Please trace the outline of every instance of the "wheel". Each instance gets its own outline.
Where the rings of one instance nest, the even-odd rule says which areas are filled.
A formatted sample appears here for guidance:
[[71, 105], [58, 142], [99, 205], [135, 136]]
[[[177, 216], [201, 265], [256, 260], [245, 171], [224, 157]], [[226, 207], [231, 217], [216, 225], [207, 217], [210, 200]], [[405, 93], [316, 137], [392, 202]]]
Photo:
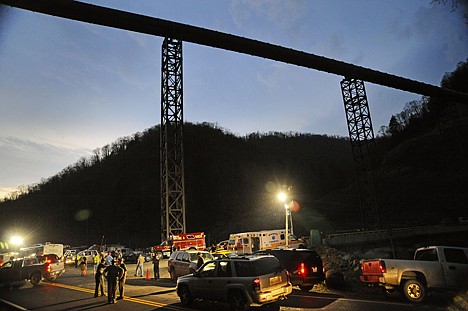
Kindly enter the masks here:
[[193, 298], [188, 287], [186, 286], [181, 286], [179, 289], [178, 295], [179, 295], [181, 302], [183, 306], [188, 306], [193, 302]]
[[231, 311], [245, 311], [249, 310], [249, 308], [246, 304], [246, 300], [244, 296], [241, 292], [237, 292], [237, 291], [231, 294], [229, 298], [230, 308]]
[[39, 284], [41, 282], [42, 278], [41, 274], [38, 272], [36, 272], [31, 275], [30, 280], [31, 284], [35, 286]]
[[299, 289], [300, 287], [301, 291], [308, 292], [314, 287], [312, 286], [299, 285]]
[[177, 281], [177, 276], [175, 272], [174, 268], [171, 268], [169, 272], [171, 280], [173, 281]]
[[406, 298], [411, 302], [417, 303], [422, 301], [424, 299], [425, 295], [425, 289], [421, 282], [418, 281], [414, 279], [410, 279], [405, 282], [403, 286], [403, 292]]

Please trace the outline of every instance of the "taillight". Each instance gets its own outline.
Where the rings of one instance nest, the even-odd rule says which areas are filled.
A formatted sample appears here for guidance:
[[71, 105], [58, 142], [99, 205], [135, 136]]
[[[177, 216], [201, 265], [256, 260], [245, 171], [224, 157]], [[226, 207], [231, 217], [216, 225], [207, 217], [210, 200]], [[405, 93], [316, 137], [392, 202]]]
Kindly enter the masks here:
[[300, 266], [299, 270], [299, 274], [305, 274], [306, 271], [304, 263], [301, 263]]
[[254, 292], [256, 291], [260, 291], [260, 284], [261, 282], [259, 278], [257, 278], [253, 280], [252, 284], [252, 288]]
[[386, 269], [385, 262], [383, 261], [379, 261], [379, 269], [381, 273], [386, 273]]
[[49, 273], [52, 271], [52, 267], [49, 262], [48, 264], [47, 262], [46, 267], [46, 272]]

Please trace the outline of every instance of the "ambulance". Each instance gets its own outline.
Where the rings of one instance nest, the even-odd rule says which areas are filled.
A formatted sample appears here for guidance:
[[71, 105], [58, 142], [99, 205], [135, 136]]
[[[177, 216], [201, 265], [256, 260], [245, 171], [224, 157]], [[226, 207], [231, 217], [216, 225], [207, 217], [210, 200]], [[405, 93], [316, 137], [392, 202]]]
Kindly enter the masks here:
[[[246, 254], [261, 250], [266, 250], [278, 248], [286, 248], [286, 230], [282, 229], [276, 230], [265, 230], [253, 232], [236, 233], [230, 234], [229, 239], [228, 249], [234, 251], [239, 254]], [[288, 241], [288, 248], [305, 248], [306, 243], [292, 234], [290, 234]]]

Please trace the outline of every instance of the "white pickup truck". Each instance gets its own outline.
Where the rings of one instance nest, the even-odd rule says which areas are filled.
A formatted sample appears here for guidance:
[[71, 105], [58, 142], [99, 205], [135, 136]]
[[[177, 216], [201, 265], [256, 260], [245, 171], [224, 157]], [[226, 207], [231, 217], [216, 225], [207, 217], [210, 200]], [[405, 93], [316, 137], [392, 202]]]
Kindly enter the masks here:
[[362, 274], [360, 280], [370, 285], [377, 285], [382, 287], [388, 295], [392, 295], [398, 291], [402, 291], [405, 297], [412, 302], [422, 302], [427, 292], [431, 290], [456, 290], [468, 288], [468, 248], [441, 246], [431, 246], [417, 249], [414, 256], [414, 260], [384, 259], [362, 260], [361, 265]]

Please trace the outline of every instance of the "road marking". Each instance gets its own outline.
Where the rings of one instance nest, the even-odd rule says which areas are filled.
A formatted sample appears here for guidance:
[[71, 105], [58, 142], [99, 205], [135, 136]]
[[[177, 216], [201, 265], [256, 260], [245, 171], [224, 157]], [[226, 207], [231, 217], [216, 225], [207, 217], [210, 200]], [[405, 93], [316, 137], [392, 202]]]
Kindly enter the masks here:
[[4, 300], [5, 299], [0, 299], [0, 301], [6, 304], [19, 310], [26, 311], [27, 311], [29, 310], [23, 307], [8, 301]]
[[[410, 303], [397, 302], [381, 301], [358, 299], [349, 298], [335, 297], [311, 296], [297, 295], [291, 294], [287, 296], [290, 297], [299, 297], [311, 299], [318, 299], [316, 298], [322, 299], [338, 301], [356, 302], [369, 303], [378, 304], [389, 305], [404, 306], [406, 307], [414, 305]], [[433, 308], [433, 306], [429, 306], [427, 307]], [[440, 309], [443, 310], [445, 309]]]
[[[126, 296], [124, 296], [123, 300], [155, 307], [159, 307], [159, 308], [163, 307], [168, 309], [180, 311], [184, 311], [189, 310], [181, 307], [175, 306], [174, 306], [163, 303], [137, 298]], [[57, 287], [84, 292], [92, 294], [94, 294], [94, 290], [75, 286], [57, 283], [47, 283], [47, 285], [51, 285]], [[26, 310], [28, 309], [24, 309], [22, 310]]]

